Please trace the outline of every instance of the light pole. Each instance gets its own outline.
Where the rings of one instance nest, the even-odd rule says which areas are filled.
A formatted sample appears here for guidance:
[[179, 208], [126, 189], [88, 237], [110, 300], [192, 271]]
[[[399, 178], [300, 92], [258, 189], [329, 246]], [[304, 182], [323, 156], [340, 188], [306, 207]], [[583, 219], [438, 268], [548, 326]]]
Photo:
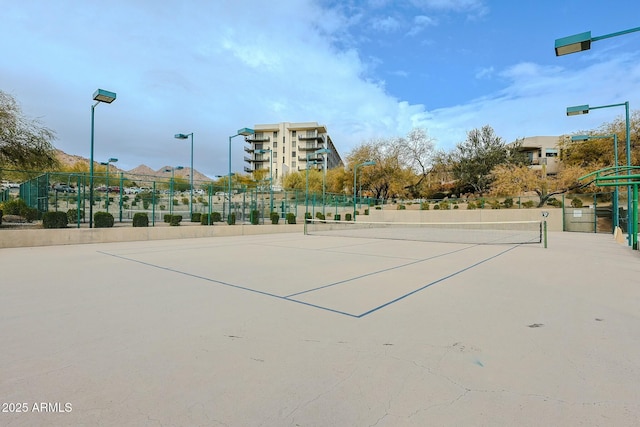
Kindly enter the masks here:
[[95, 108], [100, 102], [111, 103], [116, 99], [116, 93], [100, 89], [97, 89], [93, 96], [93, 100], [97, 102], [91, 106], [91, 126], [90, 149], [90, 189], [89, 228], [92, 228], [93, 224], [93, 204], [94, 182], [94, 114]]
[[170, 192], [170, 198], [169, 203], [170, 211], [170, 215], [172, 215], [173, 209], [173, 200], [174, 182], [175, 170], [181, 170], [185, 167], [181, 166], [176, 166], [169, 169], [165, 169], [165, 173], [171, 171]]
[[[631, 169], [631, 158], [630, 135], [629, 103], [628, 101], [623, 103], [592, 107], [588, 105], [582, 105], [570, 107], [567, 107], [566, 112], [567, 116], [571, 116], [584, 114], [588, 114], [590, 110], [622, 106], [626, 107], [625, 108], [626, 132], [626, 154], [627, 174], [629, 174]], [[627, 188], [627, 225], [628, 231], [631, 224], [632, 216], [632, 205], [631, 196], [632, 188], [630, 184]], [[632, 238], [631, 233], [628, 233], [628, 243], [630, 247], [632, 244]]]
[[273, 153], [271, 148], [267, 149], [260, 149], [256, 150], [256, 153], [263, 154], [267, 153], [268, 152], [270, 156], [270, 210], [270, 216], [273, 211]]
[[353, 201], [353, 220], [355, 223], [356, 219], [356, 197], [357, 191], [356, 193], [357, 185], [357, 171], [358, 167], [365, 166], [374, 165], [377, 163], [374, 161], [365, 161], [365, 162], [358, 164], [355, 165], [354, 170], [354, 177], [353, 194], [354, 192]]
[[601, 36], [592, 37], [590, 31], [558, 39], [555, 40], [555, 50], [556, 56], [560, 56], [583, 51], [591, 49], [591, 42], [598, 41], [604, 39], [639, 31], [640, 31], [640, 27], [634, 28]]
[[109, 164], [117, 162], [119, 160], [116, 158], [109, 158], [107, 162], [103, 162], [99, 163], [106, 166], [106, 200], [105, 205], [107, 213], [109, 212], [109, 194], [110, 190], [109, 183]]
[[315, 160], [311, 161], [310, 158], [311, 154], [307, 154], [306, 159], [306, 176], [305, 197], [305, 223], [307, 219], [308, 209], [308, 203], [309, 183], [309, 166], [312, 165], [318, 164], [319, 163]]
[[192, 204], [193, 200], [193, 177], [194, 173], [193, 166], [194, 168], [193, 161], [193, 132], [188, 134], [175, 134], [173, 138], [180, 139], [186, 139], [191, 136], [191, 140], [190, 173], [190, 198], [189, 202], [190, 222], [193, 217], [193, 208]]
[[254, 129], [247, 128], [239, 129], [235, 135], [229, 136], [229, 154], [228, 161], [229, 165], [228, 182], [228, 192], [229, 200], [228, 207], [227, 224], [231, 225], [231, 200], [232, 196], [231, 181], [231, 146], [232, 138], [236, 137], [241, 135], [246, 137], [255, 133]]
[[323, 166], [323, 172], [322, 195], [322, 211], [323, 217], [325, 214], [325, 195], [326, 181], [327, 159], [328, 155], [330, 152], [330, 150], [326, 148], [315, 151], [315, 154], [323, 154], [324, 165]]
[[[617, 134], [613, 133], [615, 134], [609, 135], [596, 136], [594, 135], [577, 135], [571, 137], [571, 141], [585, 141], [591, 139], [608, 139], [613, 138], [614, 150], [614, 159], [615, 173], [617, 176], [618, 172], [617, 168], [618, 166], [618, 141]], [[614, 199], [612, 205], [612, 219], [614, 232], [616, 227], [619, 227], [619, 218], [618, 211], [619, 197], [619, 193], [618, 186], [614, 186]]]

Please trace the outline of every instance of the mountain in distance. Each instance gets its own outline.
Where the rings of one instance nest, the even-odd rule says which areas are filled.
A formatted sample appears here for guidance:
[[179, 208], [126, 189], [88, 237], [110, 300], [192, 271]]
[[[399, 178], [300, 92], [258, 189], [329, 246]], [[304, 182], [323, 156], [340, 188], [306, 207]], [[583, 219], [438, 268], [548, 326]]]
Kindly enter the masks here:
[[[117, 167], [117, 164], [111, 163], [109, 167], [110, 173], [116, 174], [123, 172], [124, 174], [153, 176], [158, 177], [167, 178], [171, 177], [171, 166], [164, 166], [155, 171], [153, 169], [145, 165], [140, 165], [130, 170], [123, 170]], [[72, 167], [79, 163], [89, 165], [89, 159], [76, 155], [70, 155], [61, 150], [55, 149], [56, 156], [61, 165], [68, 167]], [[184, 169], [176, 170], [174, 172], [174, 176], [183, 179], [189, 180], [190, 168], [186, 167]], [[211, 181], [212, 179], [194, 169], [194, 173], [193, 177], [194, 181]], [[95, 167], [101, 163], [94, 161]]]

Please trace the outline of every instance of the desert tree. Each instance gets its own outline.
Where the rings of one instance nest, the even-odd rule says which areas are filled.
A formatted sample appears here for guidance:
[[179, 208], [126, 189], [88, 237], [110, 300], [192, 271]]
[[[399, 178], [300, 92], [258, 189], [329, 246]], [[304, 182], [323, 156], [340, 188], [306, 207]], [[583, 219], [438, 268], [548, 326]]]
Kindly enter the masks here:
[[58, 166], [54, 148], [52, 144], [55, 138], [55, 132], [43, 126], [36, 120], [25, 117], [20, 107], [13, 97], [0, 90], [0, 171], [4, 168], [12, 168], [24, 170], [46, 170]]

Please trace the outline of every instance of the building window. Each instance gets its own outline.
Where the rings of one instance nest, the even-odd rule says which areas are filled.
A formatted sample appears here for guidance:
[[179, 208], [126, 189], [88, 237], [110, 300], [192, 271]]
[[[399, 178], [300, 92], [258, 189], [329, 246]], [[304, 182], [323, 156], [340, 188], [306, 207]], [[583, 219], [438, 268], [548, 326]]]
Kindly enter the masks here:
[[273, 148], [276, 149], [277, 147], [277, 141], [274, 141], [273, 144]]
[[275, 131], [274, 130], [273, 135], [274, 140], [277, 139], [278, 135], [278, 133], [279, 132]]
[[284, 149], [282, 151], [284, 155], [285, 152], [285, 147], [283, 146], [282, 148]]
[[296, 141], [294, 141], [296, 140], [292, 141], [292, 149], [295, 149], [296, 147]]
[[292, 161], [292, 168], [295, 168], [296, 166], [296, 161]]
[[557, 157], [558, 155], [558, 150], [556, 149], [546, 149], [545, 152], [546, 157]]
[[285, 158], [283, 155], [282, 160], [283, 165], [286, 161], [285, 162]]
[[290, 131], [292, 132], [292, 137], [294, 137], [295, 139], [296, 135], [296, 131], [294, 130]]
[[296, 152], [294, 151], [292, 151], [292, 156], [290, 157], [295, 158], [296, 156]]

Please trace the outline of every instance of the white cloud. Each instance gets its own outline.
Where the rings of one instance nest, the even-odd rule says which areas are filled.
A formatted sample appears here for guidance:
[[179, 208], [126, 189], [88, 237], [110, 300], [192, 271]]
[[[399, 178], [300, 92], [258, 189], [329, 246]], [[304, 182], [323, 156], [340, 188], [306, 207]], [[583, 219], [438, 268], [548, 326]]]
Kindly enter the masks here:
[[372, 20], [371, 25], [373, 29], [377, 31], [381, 31], [387, 33], [391, 33], [397, 30], [400, 26], [400, 22], [393, 17], [389, 16], [383, 18], [377, 18]]
[[492, 67], [488, 67], [482, 68], [476, 72], [475, 77], [477, 79], [487, 79], [492, 77], [494, 73], [494, 67], [490, 66]]
[[410, 36], [414, 36], [422, 32], [426, 27], [433, 26], [437, 25], [437, 21], [429, 16], [422, 15], [418, 15], [413, 18], [413, 23], [412, 27], [407, 34]]

